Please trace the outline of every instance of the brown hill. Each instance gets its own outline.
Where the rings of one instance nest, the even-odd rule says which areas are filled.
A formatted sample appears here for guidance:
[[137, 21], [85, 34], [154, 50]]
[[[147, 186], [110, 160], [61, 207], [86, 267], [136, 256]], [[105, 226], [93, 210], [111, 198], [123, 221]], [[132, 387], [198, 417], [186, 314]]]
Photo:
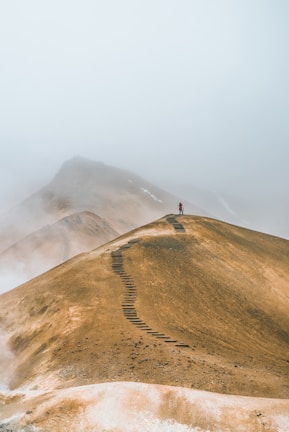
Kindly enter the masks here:
[[[1, 296], [0, 331], [1, 348], [0, 367], [0, 429], [8, 432], [51, 431], [112, 431], [127, 432], [142, 430], [182, 432], [254, 431], [283, 432], [288, 431], [289, 411], [288, 360], [289, 244], [286, 240], [243, 229], [211, 219], [187, 216], [177, 217], [171, 215], [138, 229], [91, 252], [80, 255], [18, 288]], [[238, 397], [194, 390], [203, 389], [227, 393], [263, 396], [267, 398]]]
[[23, 238], [0, 254], [0, 271], [1, 275], [17, 274], [23, 280], [27, 280], [40, 274], [78, 254], [84, 251], [88, 251], [95, 248], [100, 245], [105, 243], [117, 236], [117, 232], [111, 227], [107, 221], [91, 212], [81, 212], [63, 218], [54, 224], [46, 225], [42, 228]]
[[76, 257], [18, 288], [1, 296], [0, 322], [3, 330], [9, 337], [10, 357], [5, 369], [5, 377], [12, 390], [24, 385], [29, 388], [47, 389], [117, 381], [140, 381], [147, 383], [181, 386], [229, 394], [289, 398], [289, 320], [288, 316], [289, 298], [289, 241], [223, 223], [212, 219], [189, 216], [169, 216], [138, 229], [91, 252]]

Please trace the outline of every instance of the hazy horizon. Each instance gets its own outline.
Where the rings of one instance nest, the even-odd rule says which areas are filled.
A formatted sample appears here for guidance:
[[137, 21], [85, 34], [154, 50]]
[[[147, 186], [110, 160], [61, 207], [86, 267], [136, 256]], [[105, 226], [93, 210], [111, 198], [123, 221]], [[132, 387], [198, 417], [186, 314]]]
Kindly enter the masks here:
[[157, 184], [179, 183], [244, 196], [256, 196], [288, 198], [289, 114], [288, 2], [281, 0], [274, 2], [266, 0], [243, 1], [163, 0], [142, 2], [133, 0], [97, 2], [90, 0], [79, 1], [55, 0], [48, 2], [11, 0], [0, 6], [1, 66], [1, 126], [0, 191], [1, 209], [9, 202], [18, 201], [50, 180], [65, 160], [77, 155], [129, 170]]

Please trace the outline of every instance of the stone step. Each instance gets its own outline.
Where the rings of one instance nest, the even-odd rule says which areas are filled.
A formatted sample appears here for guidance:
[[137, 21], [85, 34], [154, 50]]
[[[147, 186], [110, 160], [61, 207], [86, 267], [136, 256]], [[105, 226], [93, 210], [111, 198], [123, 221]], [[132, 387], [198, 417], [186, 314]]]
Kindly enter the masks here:
[[[112, 267], [115, 273], [119, 275], [124, 286], [125, 290], [121, 306], [124, 317], [132, 324], [139, 329], [145, 331], [149, 334], [157, 338], [162, 340], [166, 343], [174, 343], [176, 347], [182, 348], [190, 346], [183, 343], [177, 343], [177, 340], [171, 338], [163, 333], [152, 330], [150, 326], [138, 317], [135, 305], [137, 290], [132, 278], [129, 274], [124, 271], [123, 264], [123, 258], [122, 251], [127, 249], [140, 240], [136, 239], [132, 239], [126, 244], [121, 246], [118, 250], [111, 253], [112, 259]], [[175, 230], [179, 232], [184, 232], [185, 230], [182, 224], [178, 223], [175, 218], [171, 217], [166, 220], [172, 224]]]

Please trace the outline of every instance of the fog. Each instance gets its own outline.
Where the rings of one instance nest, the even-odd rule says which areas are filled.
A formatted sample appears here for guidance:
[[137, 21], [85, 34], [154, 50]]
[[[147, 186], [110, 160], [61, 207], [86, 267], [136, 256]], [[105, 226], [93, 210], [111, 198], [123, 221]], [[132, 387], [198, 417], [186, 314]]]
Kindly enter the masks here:
[[132, 171], [154, 182], [161, 184], [172, 182], [206, 188], [241, 196], [288, 197], [289, 113], [288, 0], [248, 0], [144, 0], [108, 0], [104, 2], [89, 0], [51, 0], [45, 3], [34, 0], [11, 0], [0, 4], [1, 98], [0, 149], [0, 208], [4, 209], [51, 179], [63, 161], [75, 155], [81, 155]]
[[9, 385], [9, 379], [11, 378], [12, 370], [11, 364], [14, 359], [14, 355], [11, 350], [10, 350], [8, 341], [9, 339], [9, 335], [7, 334], [0, 328], [0, 344], [1, 348], [0, 357], [0, 392], [1, 392], [8, 389]]

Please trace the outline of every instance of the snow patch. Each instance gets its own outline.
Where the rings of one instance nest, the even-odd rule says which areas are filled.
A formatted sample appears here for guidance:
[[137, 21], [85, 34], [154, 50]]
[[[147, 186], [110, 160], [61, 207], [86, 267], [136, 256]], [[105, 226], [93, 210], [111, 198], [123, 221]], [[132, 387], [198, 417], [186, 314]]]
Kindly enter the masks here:
[[10, 350], [8, 346], [8, 341], [9, 337], [8, 336], [4, 331], [0, 329], [0, 344], [1, 348], [0, 355], [0, 390], [3, 391], [8, 391], [9, 389], [8, 387], [9, 381], [11, 374], [11, 365], [14, 358], [13, 354]]
[[141, 189], [144, 193], [148, 195], [154, 200], [158, 202], [162, 203], [163, 201], [159, 199], [147, 189], [142, 187], [141, 188]]
[[288, 432], [289, 430], [289, 414], [287, 415], [280, 415], [274, 416], [273, 426], [275, 427], [277, 432]]
[[199, 428], [200, 427], [194, 428], [171, 419], [163, 420], [156, 417], [148, 411], [142, 411], [139, 409], [129, 409], [129, 416], [126, 408], [120, 404], [118, 406], [109, 398], [96, 407], [91, 407], [86, 410], [86, 418], [89, 425], [94, 426], [96, 423], [103, 431], [110, 431], [118, 430], [128, 432], [134, 432], [140, 430], [144, 432], [210, 432]]

